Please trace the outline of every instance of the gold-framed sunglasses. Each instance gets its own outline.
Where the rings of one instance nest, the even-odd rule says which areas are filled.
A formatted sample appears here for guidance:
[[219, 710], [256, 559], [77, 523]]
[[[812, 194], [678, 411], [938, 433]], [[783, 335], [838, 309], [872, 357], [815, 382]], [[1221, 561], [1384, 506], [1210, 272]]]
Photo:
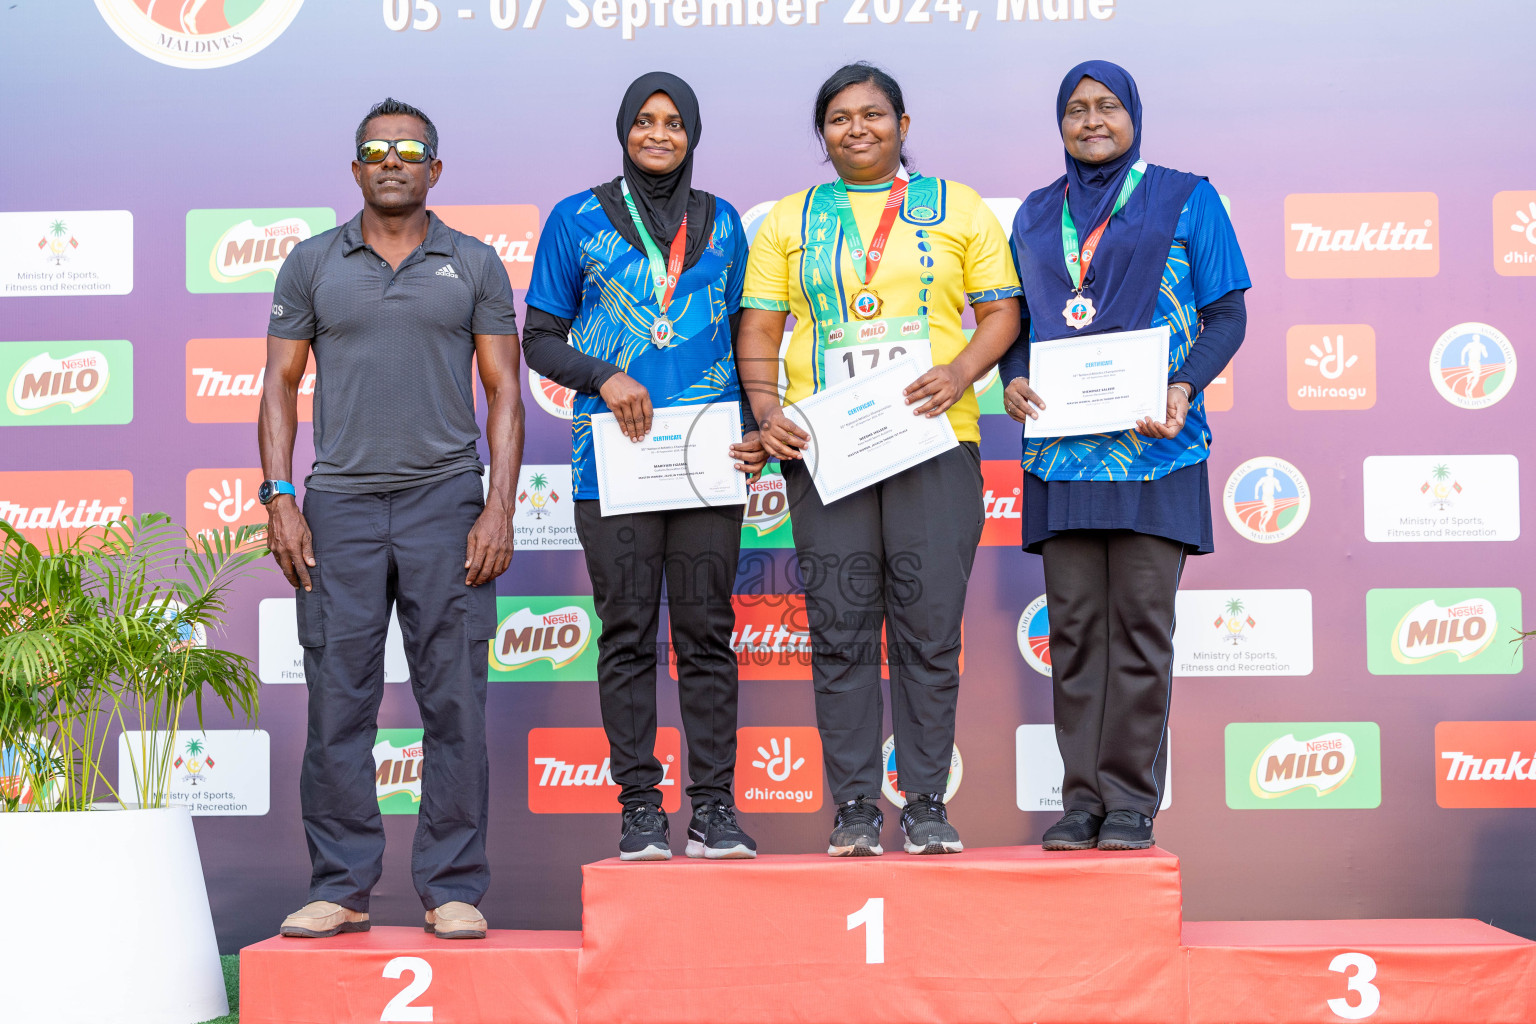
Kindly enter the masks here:
[[392, 147], [401, 161], [412, 163], [422, 163], [432, 158], [432, 149], [427, 143], [412, 139], [393, 140], [375, 139], [365, 141], [357, 147], [357, 158], [361, 163], [372, 164], [379, 163], [386, 159], [389, 151]]

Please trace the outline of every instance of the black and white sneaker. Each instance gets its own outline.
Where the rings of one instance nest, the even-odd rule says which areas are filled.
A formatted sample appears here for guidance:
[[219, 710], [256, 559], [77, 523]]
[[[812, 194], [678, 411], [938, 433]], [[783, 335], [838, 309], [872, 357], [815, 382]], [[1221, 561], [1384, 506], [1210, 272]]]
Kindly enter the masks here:
[[722, 859], [751, 859], [757, 856], [756, 842], [738, 825], [733, 808], [718, 803], [696, 807], [689, 825], [686, 853], [689, 858]]
[[908, 854], [941, 854], [962, 852], [963, 846], [957, 831], [948, 821], [942, 794], [914, 794], [909, 796], [899, 820], [905, 836], [904, 849]]
[[1111, 810], [1107, 815], [1099, 831], [1097, 846], [1099, 850], [1123, 851], [1148, 849], [1154, 845], [1153, 819], [1138, 812], [1127, 810]]
[[1042, 838], [1043, 849], [1050, 851], [1078, 851], [1092, 849], [1098, 844], [1100, 829], [1106, 819], [1085, 810], [1072, 810], [1067, 812], [1054, 825], [1047, 829]]
[[883, 824], [883, 814], [875, 802], [863, 796], [838, 805], [827, 852], [831, 856], [880, 856], [883, 852], [880, 842], [880, 831]]
[[620, 860], [627, 861], [666, 860], [671, 859], [669, 824], [665, 813], [647, 803], [637, 802], [624, 807], [621, 822]]

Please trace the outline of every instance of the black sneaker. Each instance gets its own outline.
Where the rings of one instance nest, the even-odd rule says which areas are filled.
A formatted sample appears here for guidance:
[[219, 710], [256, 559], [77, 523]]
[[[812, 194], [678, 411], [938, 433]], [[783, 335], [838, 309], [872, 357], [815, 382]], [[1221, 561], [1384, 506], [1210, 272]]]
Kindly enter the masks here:
[[1093, 849], [1099, 842], [1100, 830], [1105, 818], [1083, 810], [1073, 810], [1068, 812], [1043, 834], [1042, 847], [1048, 851], [1075, 851]]
[[879, 856], [884, 852], [880, 844], [880, 832], [883, 821], [883, 814], [875, 802], [862, 796], [838, 805], [828, 849], [829, 856]]
[[666, 860], [671, 858], [669, 824], [665, 813], [649, 804], [637, 802], [625, 807], [622, 814], [620, 857], [622, 861]]
[[905, 837], [904, 850], [909, 854], [941, 854], [962, 852], [963, 846], [957, 831], [948, 821], [942, 794], [914, 794], [909, 796], [899, 820]]
[[1153, 819], [1138, 812], [1127, 810], [1113, 810], [1108, 813], [1098, 835], [1098, 850], [1142, 850], [1154, 846]]
[[720, 859], [749, 859], [757, 857], [756, 842], [738, 825], [733, 808], [718, 803], [695, 808], [688, 830], [687, 856], [691, 858]]

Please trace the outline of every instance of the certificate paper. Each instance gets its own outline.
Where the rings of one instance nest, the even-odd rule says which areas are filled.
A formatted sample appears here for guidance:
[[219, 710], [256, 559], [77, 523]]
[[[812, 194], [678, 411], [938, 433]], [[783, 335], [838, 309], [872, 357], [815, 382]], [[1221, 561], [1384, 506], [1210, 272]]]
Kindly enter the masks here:
[[1106, 433], [1133, 428], [1139, 419], [1150, 417], [1161, 423], [1166, 418], [1170, 329], [1166, 327], [1036, 342], [1030, 348], [1030, 385], [1047, 406], [1037, 418], [1025, 422], [1025, 437], [1044, 438]]
[[736, 469], [728, 448], [742, 440], [739, 406], [734, 401], [654, 409], [650, 433], [639, 443], [630, 441], [623, 433], [614, 414], [602, 413], [591, 416], [593, 449], [602, 516], [680, 508], [743, 504], [747, 501], [746, 475]]
[[820, 391], [785, 410], [812, 438], [804, 453], [822, 502], [827, 504], [927, 460], [960, 444], [946, 414], [931, 418], [916, 416], [904, 399], [903, 390], [932, 365], [910, 355], [895, 360], [836, 387]]

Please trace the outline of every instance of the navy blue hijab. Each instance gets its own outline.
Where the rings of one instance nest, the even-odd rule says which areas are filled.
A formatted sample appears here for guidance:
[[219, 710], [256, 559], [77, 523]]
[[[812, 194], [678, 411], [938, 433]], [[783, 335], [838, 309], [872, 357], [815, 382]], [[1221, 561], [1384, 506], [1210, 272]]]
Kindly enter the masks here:
[[1123, 155], [1099, 165], [1084, 163], [1065, 153], [1067, 174], [1027, 197], [1013, 224], [1013, 244], [1031, 320], [1038, 340], [1147, 328], [1152, 321], [1163, 271], [1180, 213], [1200, 177], [1150, 164], [1138, 187], [1107, 228], [1094, 255], [1084, 292], [1094, 300], [1096, 316], [1089, 328], [1070, 328], [1061, 313], [1073, 289], [1064, 258], [1061, 236], [1061, 216], [1064, 194], [1081, 240], [1109, 216], [1126, 176], [1140, 158], [1142, 110], [1138, 89], [1130, 74], [1112, 62], [1093, 60], [1077, 65], [1062, 79], [1055, 104], [1058, 133], [1068, 100], [1084, 77], [1095, 79], [1116, 95], [1131, 117], [1134, 133], [1132, 144]]

